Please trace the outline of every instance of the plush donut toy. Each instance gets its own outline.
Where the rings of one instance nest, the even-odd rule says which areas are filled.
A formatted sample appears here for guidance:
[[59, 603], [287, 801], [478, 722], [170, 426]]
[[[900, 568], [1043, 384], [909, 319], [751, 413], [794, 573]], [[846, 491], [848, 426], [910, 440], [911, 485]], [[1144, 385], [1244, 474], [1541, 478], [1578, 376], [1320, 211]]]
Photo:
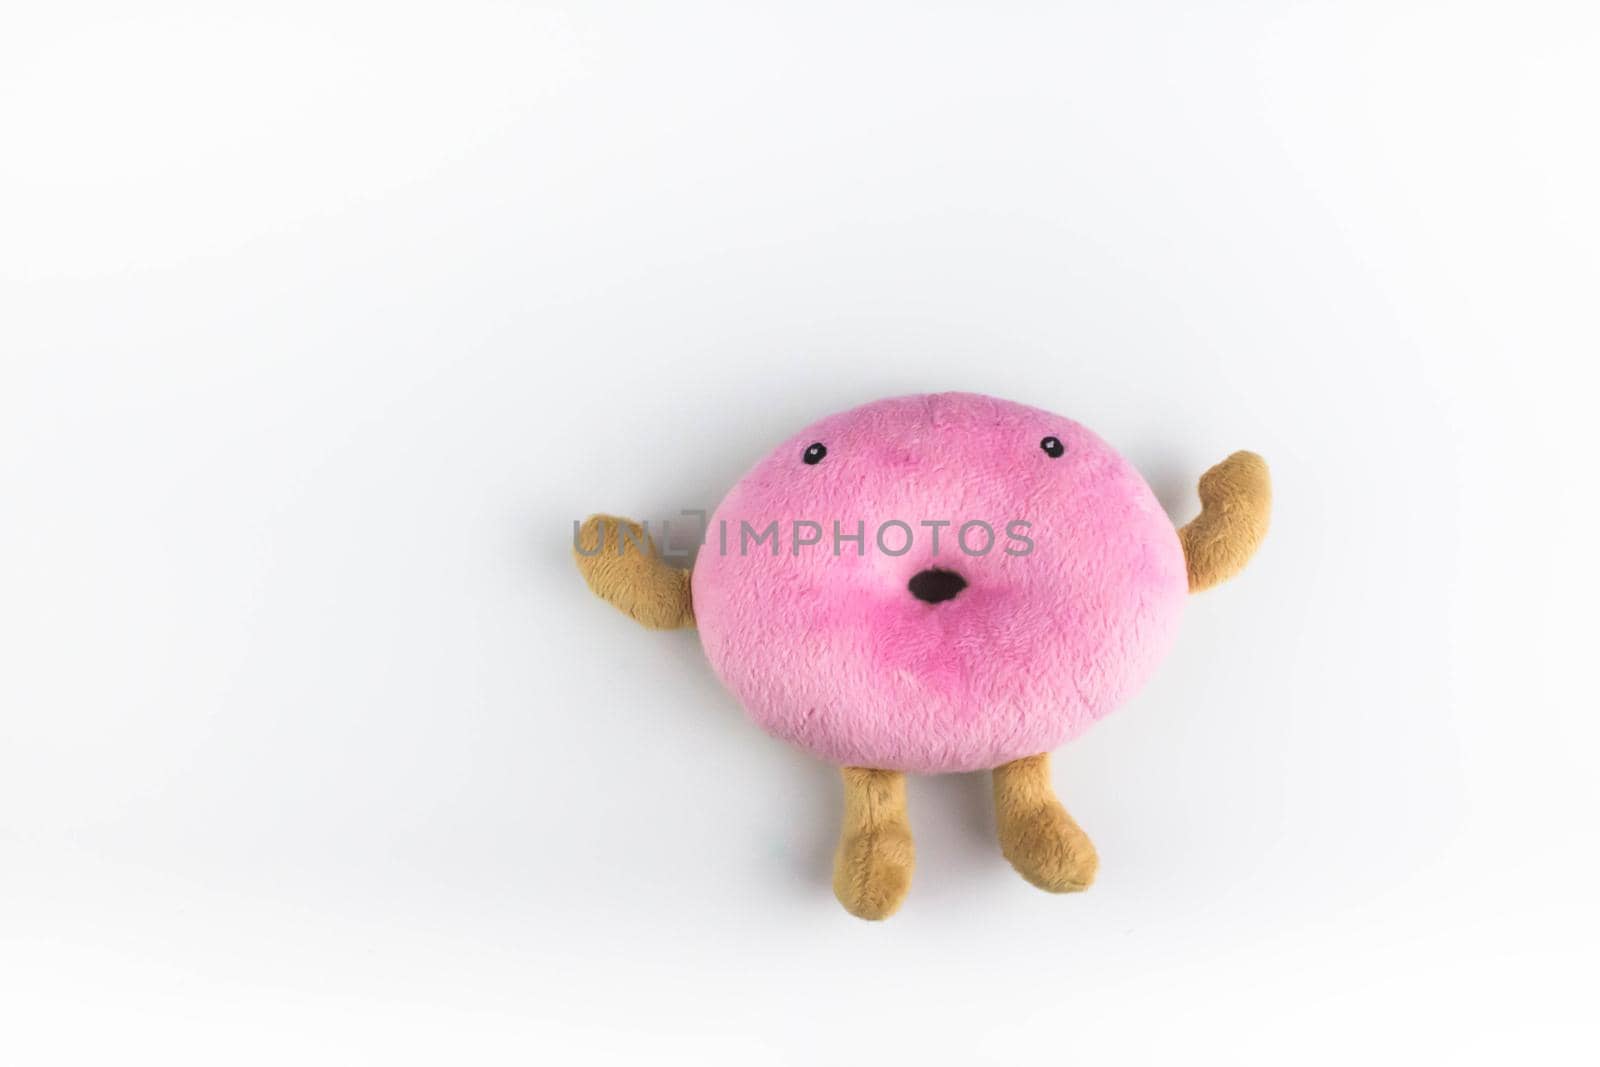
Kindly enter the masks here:
[[593, 515], [575, 532], [574, 559], [593, 592], [649, 628], [696, 627], [713, 669], [761, 728], [843, 768], [845, 822], [834, 865], [834, 893], [852, 915], [879, 920], [895, 912], [909, 888], [914, 856], [903, 775], [991, 770], [1000, 850], [1026, 880], [1053, 893], [1085, 890], [1097, 871], [1096, 849], [1053, 794], [1047, 755], [1125, 701], [1143, 684], [1174, 641], [1185, 598], [1241, 571], [1265, 535], [1270, 507], [1270, 475], [1261, 457], [1237, 451], [1199, 479], [1200, 516], [1176, 530], [1139, 472], [1093, 433], [1063, 416], [982, 395], [947, 393], [885, 399], [825, 418], [784, 442], [746, 474], [711, 516], [692, 571], [674, 566], [639, 523]]

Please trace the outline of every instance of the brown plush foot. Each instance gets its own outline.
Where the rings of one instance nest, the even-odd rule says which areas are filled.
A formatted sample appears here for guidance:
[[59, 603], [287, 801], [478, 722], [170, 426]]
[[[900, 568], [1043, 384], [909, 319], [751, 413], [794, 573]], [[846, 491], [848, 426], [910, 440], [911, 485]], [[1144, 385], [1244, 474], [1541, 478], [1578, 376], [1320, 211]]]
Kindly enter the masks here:
[[898, 772], [844, 767], [845, 809], [843, 828], [835, 860], [833, 885], [837, 899], [852, 915], [869, 920], [884, 920], [898, 909], [908, 890], [914, 865], [914, 846], [906, 810], [904, 776]]
[[1099, 862], [1094, 846], [1058, 801], [1051, 785], [1047, 753], [1007, 763], [993, 772], [994, 791], [998, 834], [1003, 854], [1024, 878], [1037, 887], [1056, 893], [1083, 891], [1093, 883]]

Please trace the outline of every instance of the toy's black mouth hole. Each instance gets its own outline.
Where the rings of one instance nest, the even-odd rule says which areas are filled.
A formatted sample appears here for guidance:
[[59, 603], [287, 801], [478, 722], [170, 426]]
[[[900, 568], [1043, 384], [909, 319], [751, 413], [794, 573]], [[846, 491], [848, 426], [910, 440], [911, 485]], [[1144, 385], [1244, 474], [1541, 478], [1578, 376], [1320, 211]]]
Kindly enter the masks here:
[[928, 603], [939, 603], [956, 597], [967, 585], [965, 579], [955, 572], [939, 569], [928, 569], [919, 572], [910, 579], [908, 587], [913, 596]]

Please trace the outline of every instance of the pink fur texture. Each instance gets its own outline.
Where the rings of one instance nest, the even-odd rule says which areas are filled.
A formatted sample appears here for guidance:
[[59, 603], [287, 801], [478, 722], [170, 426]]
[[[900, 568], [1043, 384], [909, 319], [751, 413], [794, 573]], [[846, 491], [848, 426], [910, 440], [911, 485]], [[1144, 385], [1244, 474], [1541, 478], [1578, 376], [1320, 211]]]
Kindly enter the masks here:
[[[761, 727], [836, 764], [927, 773], [980, 770], [1053, 749], [1086, 729], [1138, 690], [1171, 645], [1186, 597], [1186, 567], [1175, 529], [1139, 473], [1094, 434], [1064, 417], [983, 395], [951, 393], [886, 399], [823, 419], [787, 440], [751, 470], [718, 507], [692, 574], [692, 594], [699, 633], [715, 671]], [[912, 577], [927, 569], [953, 571], [967, 583], [952, 599], [928, 603], [908, 590]], [[983, 527], [968, 526], [965, 552], [957, 541], [959, 528], [969, 522], [985, 522], [995, 535], [986, 554]], [[1058, 458], [1040, 444], [1048, 437], [1065, 447]], [[809, 464], [804, 453], [819, 442], [826, 454]], [[778, 537], [754, 542], [775, 521]]]

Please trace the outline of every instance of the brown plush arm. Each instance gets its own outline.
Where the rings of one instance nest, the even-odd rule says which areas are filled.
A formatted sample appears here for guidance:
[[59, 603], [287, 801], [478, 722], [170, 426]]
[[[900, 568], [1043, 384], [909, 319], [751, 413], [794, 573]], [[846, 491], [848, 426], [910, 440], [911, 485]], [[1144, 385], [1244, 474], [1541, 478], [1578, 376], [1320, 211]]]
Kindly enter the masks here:
[[1239, 450], [1206, 472], [1199, 481], [1199, 494], [1202, 505], [1201, 514], [1178, 531], [1186, 560], [1190, 592], [1200, 592], [1231, 578], [1244, 568], [1263, 540], [1268, 528], [1271, 504], [1270, 475], [1265, 461], [1255, 453]]
[[573, 552], [576, 565], [593, 592], [647, 628], [664, 630], [690, 628], [695, 625], [690, 592], [690, 571], [667, 564], [655, 543], [638, 523], [608, 515], [593, 515], [581, 525]]

